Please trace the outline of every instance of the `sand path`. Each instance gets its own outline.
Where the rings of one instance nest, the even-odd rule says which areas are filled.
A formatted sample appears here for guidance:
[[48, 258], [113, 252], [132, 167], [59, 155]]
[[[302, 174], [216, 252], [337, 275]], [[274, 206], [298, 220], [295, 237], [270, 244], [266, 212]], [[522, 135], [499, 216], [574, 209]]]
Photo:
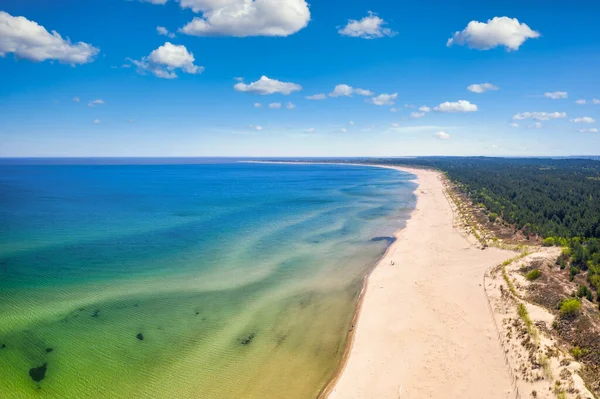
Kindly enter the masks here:
[[400, 168], [418, 175], [417, 206], [405, 229], [399, 232], [397, 241], [370, 275], [348, 359], [329, 395], [330, 399], [376, 398], [400, 398], [404, 399], [427, 398], [505, 398], [514, 397], [508, 372], [485, 299], [482, 278], [487, 269], [511, 257], [514, 253], [493, 248], [482, 251], [469, 242], [453, 225], [452, 209], [446, 198], [437, 172]]

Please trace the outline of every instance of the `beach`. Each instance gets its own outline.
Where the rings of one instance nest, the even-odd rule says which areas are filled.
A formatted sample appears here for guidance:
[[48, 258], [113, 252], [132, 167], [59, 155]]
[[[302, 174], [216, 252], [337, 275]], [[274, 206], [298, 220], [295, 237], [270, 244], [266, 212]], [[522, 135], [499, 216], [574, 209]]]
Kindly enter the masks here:
[[482, 284], [486, 270], [512, 257], [515, 253], [495, 248], [481, 249], [455, 226], [452, 207], [445, 195], [439, 172], [417, 169], [397, 168], [415, 175], [418, 183], [416, 207], [405, 227], [397, 233], [397, 240], [388, 250], [368, 278], [353, 330], [347, 354], [338, 374], [325, 391], [324, 395], [332, 399], [369, 398], [500, 398], [514, 397], [509, 371], [506, 365]]

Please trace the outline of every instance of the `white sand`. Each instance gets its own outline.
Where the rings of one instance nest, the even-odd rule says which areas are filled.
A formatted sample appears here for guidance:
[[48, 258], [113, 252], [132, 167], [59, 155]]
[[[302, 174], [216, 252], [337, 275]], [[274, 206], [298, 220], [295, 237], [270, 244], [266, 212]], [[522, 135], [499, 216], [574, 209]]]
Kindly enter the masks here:
[[397, 240], [369, 277], [348, 358], [337, 380], [333, 382], [329, 397], [333, 399], [372, 398], [514, 398], [509, 374], [495, 330], [482, 285], [483, 276], [486, 270], [515, 255], [511, 252], [490, 248], [483, 251], [467, 240], [453, 225], [452, 208], [444, 194], [437, 172], [398, 168], [418, 175], [417, 205], [406, 227], [398, 233]]

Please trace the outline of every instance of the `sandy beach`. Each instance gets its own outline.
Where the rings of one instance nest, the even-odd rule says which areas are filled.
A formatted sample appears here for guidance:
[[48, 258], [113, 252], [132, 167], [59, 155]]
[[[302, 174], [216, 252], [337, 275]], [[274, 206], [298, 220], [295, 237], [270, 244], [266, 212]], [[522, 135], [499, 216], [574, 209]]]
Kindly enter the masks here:
[[411, 218], [404, 229], [398, 232], [396, 241], [369, 276], [347, 358], [338, 376], [326, 391], [331, 399], [370, 398], [514, 398], [509, 372], [506, 366], [482, 285], [485, 271], [511, 257], [514, 253], [494, 248], [481, 250], [454, 226], [452, 208], [445, 195], [442, 183], [438, 172], [404, 168], [399, 169], [417, 175], [419, 185], [416, 190], [417, 204]]

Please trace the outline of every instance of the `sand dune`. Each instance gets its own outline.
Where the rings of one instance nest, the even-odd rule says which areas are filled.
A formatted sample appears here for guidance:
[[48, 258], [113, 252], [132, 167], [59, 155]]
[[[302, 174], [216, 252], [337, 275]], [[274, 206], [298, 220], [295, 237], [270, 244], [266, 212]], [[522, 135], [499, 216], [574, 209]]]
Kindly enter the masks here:
[[373, 398], [503, 398], [514, 397], [510, 378], [494, 328], [492, 317], [488, 309], [482, 284], [483, 275], [487, 269], [513, 256], [513, 253], [493, 248], [479, 249], [454, 227], [452, 209], [443, 192], [443, 186], [436, 172], [401, 168], [418, 176], [417, 205], [406, 227], [398, 233], [398, 239], [369, 277], [348, 358], [337, 379], [331, 384], [328, 397], [332, 399]]

